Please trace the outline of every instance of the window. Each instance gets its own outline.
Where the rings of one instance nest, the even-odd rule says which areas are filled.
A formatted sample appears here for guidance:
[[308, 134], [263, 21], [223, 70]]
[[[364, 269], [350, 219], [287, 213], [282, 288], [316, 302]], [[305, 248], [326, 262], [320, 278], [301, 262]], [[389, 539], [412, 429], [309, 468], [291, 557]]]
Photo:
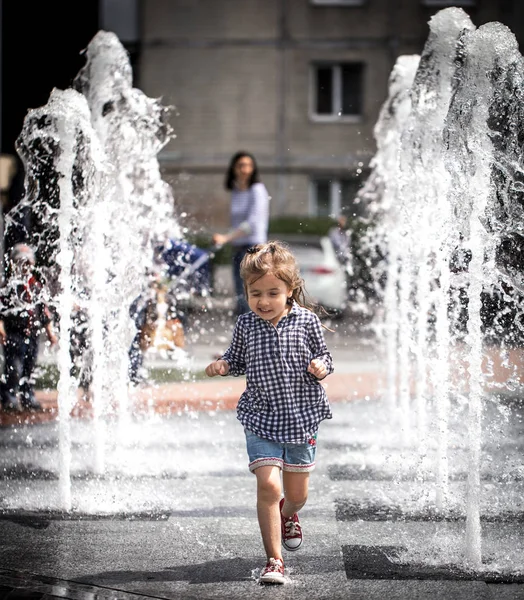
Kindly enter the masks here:
[[310, 0], [311, 4], [315, 5], [328, 6], [360, 6], [365, 4], [368, 0]]
[[345, 179], [324, 177], [326, 178], [316, 178], [311, 181], [310, 210], [310, 214], [316, 216], [330, 216], [334, 218], [342, 212], [348, 215], [349, 217], [360, 214], [361, 204], [355, 204], [354, 200], [361, 185], [360, 179]]
[[312, 67], [312, 117], [317, 120], [340, 120], [349, 119], [353, 120], [361, 115], [362, 111], [363, 63], [342, 63], [340, 64], [317, 64]]

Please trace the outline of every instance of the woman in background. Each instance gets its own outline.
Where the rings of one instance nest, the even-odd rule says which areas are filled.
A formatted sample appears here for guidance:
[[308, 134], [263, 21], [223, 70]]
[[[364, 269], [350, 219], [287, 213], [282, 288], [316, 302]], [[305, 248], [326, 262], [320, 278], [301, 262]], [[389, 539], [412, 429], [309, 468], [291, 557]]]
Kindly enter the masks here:
[[269, 196], [265, 185], [261, 182], [255, 158], [250, 152], [240, 151], [232, 156], [225, 180], [225, 188], [231, 192], [230, 219], [231, 227], [228, 233], [224, 234], [215, 233], [213, 237], [213, 243], [218, 246], [232, 244], [232, 264], [236, 298], [236, 316], [248, 312], [249, 308], [244, 293], [244, 287], [240, 275], [240, 264], [248, 248], [254, 245], [267, 242], [268, 236], [269, 212]]

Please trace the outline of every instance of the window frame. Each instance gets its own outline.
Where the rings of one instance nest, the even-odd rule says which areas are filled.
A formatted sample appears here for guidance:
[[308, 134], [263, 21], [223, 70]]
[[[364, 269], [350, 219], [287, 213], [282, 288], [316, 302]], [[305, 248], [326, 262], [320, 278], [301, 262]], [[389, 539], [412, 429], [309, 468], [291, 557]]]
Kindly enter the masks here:
[[339, 214], [340, 210], [341, 189], [340, 180], [337, 178], [332, 177], [312, 176], [309, 182], [309, 201], [308, 212], [310, 216], [317, 217], [323, 215], [319, 215], [318, 206], [318, 189], [317, 184], [322, 181], [322, 182], [327, 181], [329, 184], [329, 211], [327, 216], [334, 218]]
[[[361, 96], [362, 109], [364, 102], [364, 73], [365, 63], [361, 61], [313, 61], [310, 65], [309, 108], [309, 117], [312, 122], [327, 123], [333, 122], [357, 123], [362, 122], [363, 118], [362, 110], [359, 114], [342, 114], [342, 67], [346, 64], [357, 64], [361, 65], [362, 71], [362, 98]], [[332, 71], [332, 83], [333, 87], [332, 110], [332, 114], [320, 114], [316, 112], [317, 90], [316, 84], [317, 78], [317, 72], [319, 68], [330, 68]]]
[[421, 0], [421, 3], [423, 6], [435, 8], [442, 8], [454, 6], [461, 7], [475, 7], [477, 3], [477, 0]]
[[[344, 176], [338, 175], [332, 176], [328, 174], [324, 175], [320, 174], [310, 174], [309, 179], [308, 204], [308, 215], [314, 217], [325, 216], [327, 215], [320, 215], [318, 209], [318, 189], [317, 184], [320, 182], [328, 182], [330, 187], [329, 192], [329, 211], [327, 216], [336, 219], [339, 215], [343, 213], [347, 214], [350, 218], [361, 213], [362, 208], [360, 204], [353, 202], [357, 196], [357, 188], [354, 193], [352, 204], [343, 204], [343, 188], [344, 182], [352, 182], [360, 190], [362, 186], [362, 182], [359, 177]], [[352, 213], [347, 213], [349, 209]]]
[[310, 0], [310, 4], [314, 6], [318, 6], [323, 7], [327, 6], [348, 7], [358, 7], [362, 6], [366, 4], [368, 0]]

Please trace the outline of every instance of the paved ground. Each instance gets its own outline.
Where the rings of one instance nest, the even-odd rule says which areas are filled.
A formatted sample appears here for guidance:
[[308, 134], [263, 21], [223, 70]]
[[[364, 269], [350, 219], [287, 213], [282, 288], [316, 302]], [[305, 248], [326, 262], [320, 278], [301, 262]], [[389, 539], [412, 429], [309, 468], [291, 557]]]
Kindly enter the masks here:
[[[171, 417], [139, 418], [128, 424], [124, 436], [115, 422], [108, 436], [105, 475], [93, 474], [93, 433], [89, 420], [76, 420], [72, 427], [70, 511], [62, 510], [63, 489], [59, 476], [59, 422], [3, 429], [1, 433], [0, 592], [2, 598], [132, 599], [137, 598], [193, 599], [222, 598], [311, 598], [483, 600], [524, 598], [524, 526], [522, 516], [522, 480], [508, 478], [512, 470], [494, 459], [493, 470], [483, 474], [486, 516], [482, 524], [484, 563], [479, 571], [464, 568], [464, 515], [451, 511], [438, 515], [431, 511], [433, 484], [412, 468], [412, 455], [404, 450], [387, 423], [389, 417], [380, 402], [356, 400], [334, 404], [335, 419], [322, 424], [317, 469], [312, 476], [310, 498], [301, 515], [306, 535], [303, 550], [286, 554], [287, 582], [282, 589], [267, 589], [256, 582], [264, 560], [255, 514], [255, 479], [248, 471], [241, 428], [232, 411], [189, 413]], [[451, 490], [460, 499], [465, 484], [464, 457], [460, 454], [452, 469]], [[503, 454], [512, 465], [523, 445], [508, 437]], [[486, 457], [494, 449], [490, 441], [485, 442]], [[509, 512], [501, 504], [506, 498], [512, 508]]]
[[[460, 397], [453, 403], [449, 434], [450, 462], [449, 502], [436, 512], [434, 467], [438, 451], [431, 428], [423, 444], [408, 442], [401, 436], [402, 424], [377, 392], [383, 377], [383, 364], [370, 338], [344, 320], [326, 335], [336, 361], [338, 378], [325, 381], [333, 401], [334, 418], [321, 426], [317, 469], [312, 476], [310, 498], [301, 515], [305, 533], [304, 547], [298, 552], [285, 554], [287, 585], [269, 588], [256, 583], [264, 558], [256, 520], [254, 476], [248, 472], [242, 431], [227, 397], [237, 397], [243, 381], [215, 380], [157, 389], [158, 411], [138, 411], [130, 421], [108, 420], [100, 431], [89, 418], [5, 425], [0, 430], [0, 598], [69, 598], [77, 600], [160, 598], [169, 599], [311, 598], [368, 600], [379, 599], [512, 600], [524, 597], [524, 476], [521, 465], [524, 440], [522, 404], [518, 398], [492, 399], [486, 405], [482, 459], [482, 565], [467, 569], [468, 544], [464, 533], [467, 508], [466, 483], [468, 475], [467, 414]], [[230, 325], [215, 314], [195, 323], [187, 344], [196, 368], [201, 368], [228, 339]], [[171, 405], [176, 392], [181, 398], [176, 410], [159, 409]]]

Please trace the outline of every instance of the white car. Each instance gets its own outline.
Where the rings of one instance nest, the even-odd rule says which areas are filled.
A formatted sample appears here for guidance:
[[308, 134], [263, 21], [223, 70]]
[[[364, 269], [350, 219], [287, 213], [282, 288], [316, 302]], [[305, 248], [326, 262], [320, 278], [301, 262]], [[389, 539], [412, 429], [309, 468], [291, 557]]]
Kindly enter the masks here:
[[347, 284], [348, 274], [337, 258], [331, 240], [326, 236], [291, 234], [275, 234], [270, 235], [270, 239], [277, 239], [286, 243], [297, 259], [305, 285], [307, 294], [315, 301], [321, 305], [330, 313], [343, 313], [347, 306], [348, 298]]

